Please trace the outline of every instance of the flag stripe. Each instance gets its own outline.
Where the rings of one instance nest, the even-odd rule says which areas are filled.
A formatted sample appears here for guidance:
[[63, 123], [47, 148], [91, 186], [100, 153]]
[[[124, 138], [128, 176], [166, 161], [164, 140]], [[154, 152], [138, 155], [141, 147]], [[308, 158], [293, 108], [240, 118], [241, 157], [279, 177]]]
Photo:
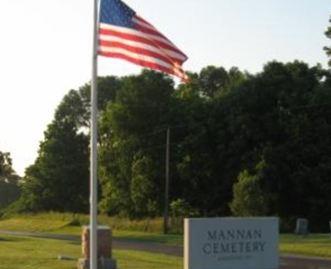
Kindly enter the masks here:
[[[167, 46], [164, 46], [164, 44], [160, 44], [164, 47], [159, 47], [154, 43], [158, 43], [157, 42], [153, 42], [149, 40], [133, 35], [131, 35], [119, 32], [108, 30], [100, 29], [101, 36], [105, 36], [114, 37], [120, 38], [120, 39], [139, 43], [143, 45], [148, 45], [153, 47], [157, 49], [161, 52], [161, 51], [170, 58], [172, 58], [172, 54], [167, 53], [168, 50], [173, 51], [173, 53], [177, 53], [178, 55], [177, 51], [170, 50], [172, 49]], [[181, 64], [186, 60], [181, 54], [181, 59], [177, 58], [177, 62]], [[99, 40], [105, 40], [100, 38], [99, 38]]]
[[154, 28], [154, 26], [148, 22], [138, 15], [136, 13], [135, 18], [136, 19], [140, 21], [140, 22], [144, 23], [152, 28]]
[[188, 58], [185, 54], [178, 49], [169, 39], [160, 32], [153, 26], [138, 16], [134, 16], [137, 18], [133, 20], [135, 21], [133, 22], [137, 22], [140, 26], [139, 26], [140, 28], [138, 29], [143, 29], [144, 26], [147, 34], [148, 33], [149, 33], [153, 35], [153, 33], [161, 37], [165, 40], [170, 44], [172, 45], [172, 47], [179, 51], [181, 55], [183, 55], [185, 58], [186, 61]]
[[125, 44], [121, 42], [117, 42], [111, 41], [111, 42], [103, 40], [99, 40], [101, 41], [99, 43], [101, 47], [108, 47], [121, 48], [134, 53], [141, 54], [152, 57], [161, 59], [162, 61], [167, 62], [170, 64], [174, 64], [174, 62], [179, 62], [177, 61], [179, 60], [168, 57], [165, 57], [164, 54], [163, 54], [158, 51], [157, 52], [142, 48], [136, 46], [132, 46]]
[[[174, 49], [170, 46], [160, 42], [154, 41], [151, 40], [141, 36], [141, 35], [130, 34], [112, 30], [108, 29], [105, 29], [101, 28], [99, 32], [101, 35], [105, 35], [114, 36], [125, 39], [142, 43], [152, 46], [153, 46], [170, 50], [172, 50]], [[174, 51], [177, 52], [179, 51]]]
[[184, 73], [180, 66], [181, 65], [176, 65], [166, 62], [163, 61], [158, 58], [155, 58], [151, 56], [143, 55], [125, 50], [126, 49], [118, 48], [100, 47], [99, 50], [100, 53], [113, 54], [117, 55], [118, 54], [124, 55], [128, 57], [137, 61], [141, 60], [141, 62], [145, 62], [149, 64], [155, 64], [159, 66], [170, 69], [174, 71], [175, 70], [180, 73]]
[[[156, 38], [156, 39], [161, 38], [162, 40], [166, 40], [168, 44], [172, 43], [170, 41], [166, 39], [163, 35], [156, 31], [156, 30], [144, 27], [144, 26], [137, 24], [136, 23], [135, 27], [137, 30], [143, 33], [150, 35], [153, 39]], [[174, 44], [171, 44], [171, 46], [172, 45]]]
[[147, 28], [154, 29], [156, 29], [151, 25], [146, 22], [147, 21], [142, 20], [139, 16], [135, 16], [133, 19], [133, 23], [134, 22]]
[[161, 38], [163, 42], [166, 41], [166, 43], [171, 44], [171, 46], [177, 49], [175, 45], [174, 45], [167, 39], [161, 34], [158, 32], [156, 30], [147, 28], [136, 23], [135, 28], [138, 30], [143, 33], [150, 35], [150, 36], [152, 39], [161, 40]]
[[125, 50], [127, 49], [112, 47], [106, 47], [100, 46], [99, 49], [99, 51], [109, 53], [120, 53], [136, 59], [142, 58], [144, 61], [149, 62], [154, 62], [158, 64], [168, 68], [172, 68], [174, 66], [172, 63], [168, 62], [166, 62], [156, 57], [145, 55], [136, 52]]
[[107, 35], [100, 35], [100, 42], [106, 42], [102, 44], [105, 46], [112, 46], [112, 42], [122, 43], [125, 45], [127, 45], [144, 49], [150, 50], [150, 51], [162, 54], [166, 53], [172, 60], [178, 62], [182, 63], [186, 59], [182, 55], [167, 49], [161, 49], [158, 47], [153, 46], [143, 43], [130, 40], [121, 38], [119, 37]]
[[99, 51], [99, 54], [103, 56], [123, 59], [135, 64], [145, 67], [158, 70], [166, 73], [178, 76], [179, 78], [186, 79], [186, 75], [184, 73], [182, 69], [175, 70], [170, 67], [168, 67], [158, 64], [154, 62], [146, 61], [142, 59], [139, 57], [137, 58], [131, 57], [126, 54], [118, 52], [111, 52]]
[[100, 26], [101, 29], [107, 29], [111, 30], [125, 33], [135, 35], [137, 35], [149, 40], [156, 40], [160, 42], [162, 42], [167, 45], [173, 47], [173, 44], [167, 40], [163, 38], [156, 36], [144, 33], [134, 29], [118, 26], [106, 24], [101, 23]]
[[186, 56], [180, 50], [175, 47], [168, 41], [162, 38], [156, 37], [153, 36], [148, 34], [142, 33], [136, 30], [122, 27], [104, 24], [101, 23], [100, 28], [100, 34], [105, 34], [118, 36], [126, 39], [138, 41], [144, 43], [171, 50], [183, 55], [185, 58]]
[[136, 23], [135, 28], [142, 32], [155, 36], [160, 37], [167, 41], [167, 42], [172, 44], [172, 46], [176, 47], [172, 42], [156, 29], [156, 28], [148, 26], [145, 26], [144, 23], [139, 23], [139, 19], [138, 21], [137, 19], [138, 23]]

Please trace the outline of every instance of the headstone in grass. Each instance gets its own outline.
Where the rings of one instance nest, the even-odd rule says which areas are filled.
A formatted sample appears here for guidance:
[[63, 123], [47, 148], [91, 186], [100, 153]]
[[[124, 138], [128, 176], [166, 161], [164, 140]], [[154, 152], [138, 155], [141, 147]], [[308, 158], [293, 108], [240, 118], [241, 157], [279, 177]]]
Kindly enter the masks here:
[[[112, 234], [111, 229], [107, 226], [98, 226], [97, 232], [98, 254], [98, 268], [103, 269], [116, 269], [116, 261], [112, 257]], [[82, 237], [82, 250], [83, 258], [79, 259], [77, 265], [78, 269], [89, 269], [90, 263], [90, 226], [83, 226]]]
[[279, 264], [278, 242], [279, 232], [279, 222], [278, 218], [191, 218], [184, 221], [184, 269], [279, 269]]
[[296, 225], [295, 234], [300, 235], [307, 235], [309, 232], [308, 227], [309, 223], [307, 219], [303, 218], [298, 218], [296, 221]]

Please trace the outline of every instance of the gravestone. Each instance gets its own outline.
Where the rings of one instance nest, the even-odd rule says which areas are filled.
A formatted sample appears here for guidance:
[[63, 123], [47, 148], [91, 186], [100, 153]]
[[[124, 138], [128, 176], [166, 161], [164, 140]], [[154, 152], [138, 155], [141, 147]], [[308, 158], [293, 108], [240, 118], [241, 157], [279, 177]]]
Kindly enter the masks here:
[[[97, 231], [97, 241], [98, 247], [97, 245], [98, 261], [98, 268], [103, 269], [116, 269], [116, 261], [112, 257], [112, 234], [111, 229], [107, 226], [98, 226]], [[79, 259], [77, 265], [78, 269], [89, 269], [90, 265], [90, 226], [83, 226], [82, 237], [82, 252], [83, 258]]]
[[279, 264], [278, 242], [279, 232], [279, 222], [278, 218], [193, 218], [189, 219], [185, 219], [184, 226], [184, 269], [279, 269]]
[[296, 221], [296, 225], [295, 234], [300, 235], [307, 235], [309, 233], [308, 228], [308, 223], [309, 223], [307, 219], [302, 218], [298, 218]]

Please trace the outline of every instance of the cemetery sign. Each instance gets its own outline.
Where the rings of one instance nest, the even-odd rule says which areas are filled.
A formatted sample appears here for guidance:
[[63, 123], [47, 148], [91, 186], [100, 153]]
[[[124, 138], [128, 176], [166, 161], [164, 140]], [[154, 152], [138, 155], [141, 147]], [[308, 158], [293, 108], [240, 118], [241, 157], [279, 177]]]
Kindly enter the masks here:
[[278, 245], [279, 225], [278, 218], [192, 218], [190, 219], [185, 219], [184, 227], [185, 231], [184, 240], [184, 269], [275, 269], [279, 267]]

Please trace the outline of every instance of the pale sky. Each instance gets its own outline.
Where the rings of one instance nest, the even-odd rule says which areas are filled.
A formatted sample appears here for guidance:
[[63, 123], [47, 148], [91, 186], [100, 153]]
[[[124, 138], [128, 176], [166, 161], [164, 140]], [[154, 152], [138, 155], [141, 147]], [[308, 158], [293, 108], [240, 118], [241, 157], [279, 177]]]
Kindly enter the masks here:
[[[71, 89], [76, 89], [90, 80], [91, 67], [92, 11], [93, 0], [0, 0], [0, 32], [1, 36], [0, 51], [0, 120], [1, 124], [0, 141], [0, 151], [10, 151], [14, 164], [14, 169], [22, 176], [25, 168], [34, 162], [40, 142], [43, 138], [43, 133], [53, 118], [54, 111], [65, 94]], [[227, 68], [235, 66], [253, 73], [260, 71], [265, 63], [274, 59], [285, 62], [300, 59], [312, 65], [320, 62], [325, 68], [327, 60], [322, 47], [331, 43], [323, 34], [328, 25], [328, 19], [331, 14], [331, 0], [150, 0], [127, 0], [126, 3], [136, 10], [138, 14], [153, 24], [190, 57], [184, 66], [187, 70], [196, 71], [207, 65], [221, 65]], [[99, 62], [99, 75], [124, 75], [140, 73], [141, 68], [119, 60], [101, 58]]]

